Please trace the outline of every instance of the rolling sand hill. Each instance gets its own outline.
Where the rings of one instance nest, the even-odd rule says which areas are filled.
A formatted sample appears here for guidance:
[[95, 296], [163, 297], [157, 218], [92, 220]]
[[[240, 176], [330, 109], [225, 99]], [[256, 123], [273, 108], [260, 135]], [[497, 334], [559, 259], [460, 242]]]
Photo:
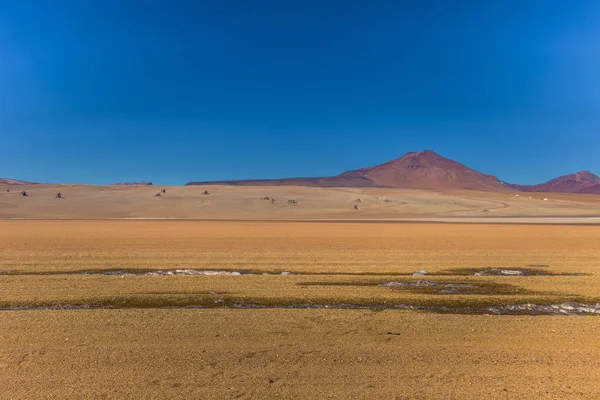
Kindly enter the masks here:
[[[329, 188], [286, 186], [188, 186], [181, 187], [137, 186], [33, 185], [23, 185], [17, 190], [5, 191], [13, 186], [0, 186], [0, 218], [53, 218], [76, 219], [131, 218], [218, 219], [256, 219], [279, 220], [339, 219], [350, 220], [441, 220], [445, 219], [486, 220], [532, 217], [600, 217], [600, 197], [592, 195], [489, 192], [461, 190], [443, 191], [385, 188]], [[22, 189], [27, 190], [28, 197], [19, 196]], [[63, 198], [56, 199], [56, 192], [61, 192]], [[289, 204], [289, 200], [294, 200], [297, 204]], [[205, 190], [209, 191], [208, 195], [203, 194]]]
[[[600, 178], [588, 171], [557, 178], [544, 184], [531, 186], [510, 185], [429, 150], [420, 152], [413, 152], [381, 165], [346, 172], [334, 177], [212, 182], [192, 182], [183, 187], [162, 187], [143, 182], [105, 186], [33, 184], [14, 180], [0, 180], [0, 218], [63, 218], [67, 219], [128, 218], [214, 219], [319, 220], [335, 219], [354, 220], [451, 220], [511, 222], [510, 218], [585, 218], [585, 222], [600, 222], [600, 197], [587, 194], [600, 193]], [[19, 196], [22, 189], [28, 192], [28, 197]], [[17, 184], [20, 190], [11, 190]], [[63, 198], [56, 198], [59, 191]]]

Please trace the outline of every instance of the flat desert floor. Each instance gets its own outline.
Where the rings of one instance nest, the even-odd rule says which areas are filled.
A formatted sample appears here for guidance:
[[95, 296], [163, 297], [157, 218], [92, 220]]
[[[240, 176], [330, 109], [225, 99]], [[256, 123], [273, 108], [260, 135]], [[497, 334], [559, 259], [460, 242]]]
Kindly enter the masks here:
[[587, 225], [528, 225], [347, 222], [111, 220], [105, 221], [0, 221], [0, 399], [84, 398], [147, 399], [321, 398], [472, 399], [493, 398], [546, 399], [600, 399], [600, 293], [600, 228]]
[[[412, 220], [429, 221], [591, 223], [600, 224], [600, 196], [547, 193], [509, 193], [466, 191], [441, 192], [418, 190], [374, 188], [327, 188], [255, 186], [238, 187], [232, 186], [200, 186], [178, 187], [146, 186], [29, 185], [25, 186], [0, 186], [0, 219], [83, 219], [138, 218], [235, 220]], [[27, 191], [28, 197], [19, 196], [22, 190]], [[54, 198], [59, 191], [63, 198]], [[206, 189], [210, 194], [204, 195]]]

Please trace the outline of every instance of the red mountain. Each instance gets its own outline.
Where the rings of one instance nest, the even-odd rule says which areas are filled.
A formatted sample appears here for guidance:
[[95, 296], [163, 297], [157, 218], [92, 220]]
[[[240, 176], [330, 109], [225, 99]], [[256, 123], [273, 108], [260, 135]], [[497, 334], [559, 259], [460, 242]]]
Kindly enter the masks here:
[[562, 176], [551, 180], [545, 183], [537, 185], [509, 185], [512, 187], [521, 191], [530, 192], [552, 192], [569, 193], [592, 194], [600, 194], [600, 177], [588, 171], [581, 171], [576, 173]]
[[367, 168], [349, 171], [333, 177], [315, 178], [289, 178], [285, 179], [230, 181], [202, 182], [191, 182], [186, 185], [283, 185], [333, 187], [388, 187], [438, 190], [443, 189], [507, 190], [506, 186], [495, 177], [481, 173], [456, 162], [443, 157], [430, 150], [420, 152], [411, 152], [399, 158], [383, 164]]
[[338, 177], [351, 177], [360, 176], [371, 180], [381, 186], [401, 188], [430, 189], [463, 189], [486, 190], [506, 190], [505, 186], [495, 177], [481, 173], [455, 161], [445, 158], [430, 150], [426, 150], [418, 153], [409, 153], [399, 158], [383, 164], [372, 167], [351, 171], [342, 174]]

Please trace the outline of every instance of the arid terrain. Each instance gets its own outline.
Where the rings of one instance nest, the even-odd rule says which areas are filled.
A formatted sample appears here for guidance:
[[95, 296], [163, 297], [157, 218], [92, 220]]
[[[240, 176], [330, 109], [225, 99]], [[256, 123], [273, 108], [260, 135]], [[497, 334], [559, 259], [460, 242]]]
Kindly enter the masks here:
[[490, 192], [507, 192], [511, 191], [589, 194], [600, 194], [600, 177], [589, 171], [582, 171], [557, 177], [541, 184], [527, 185], [512, 184], [502, 181], [496, 177], [478, 171], [458, 162], [442, 156], [431, 150], [426, 150], [418, 152], [410, 152], [396, 159], [374, 166], [344, 172], [336, 176], [312, 178], [295, 178], [240, 180], [197, 182], [191, 182], [186, 185], [268, 186], [346, 187], [360, 187], [365, 188], [372, 187], [446, 191], [455, 190], [474, 190]]
[[[187, 186], [183, 187], [151, 186], [37, 185], [13, 186], [0, 186], [0, 219], [80, 219], [143, 218], [255, 220], [399, 220], [495, 222], [532, 222], [600, 223], [600, 196], [556, 193], [489, 192], [464, 190], [441, 191], [387, 188], [332, 188], [277, 186]], [[28, 197], [21, 196], [21, 191], [27, 191]], [[60, 191], [62, 199], [55, 198]]]
[[596, 315], [600, 310], [600, 272], [600, 232], [597, 226], [580, 225], [446, 224], [426, 223], [278, 221], [177, 221], [109, 220], [0, 221], [0, 323], [3, 331], [0, 340], [1, 399], [51, 398], [459, 398], [470, 399], [491, 398], [598, 398], [600, 329]]
[[[103, 186], [34, 184], [12, 181], [0, 187], [0, 349], [0, 399], [89, 398], [214, 398], [314, 398], [479, 399], [483, 398], [562, 399], [599, 398], [600, 298], [600, 196], [590, 194], [525, 192], [431, 152], [413, 153], [385, 164], [332, 177], [301, 181], [308, 186], [291, 186], [295, 181], [251, 181], [172, 187], [137, 183]], [[550, 190], [579, 190], [586, 182], [577, 175], [546, 186]], [[463, 190], [473, 186], [487, 190]]]
[[600, 1], [134, 1], [130, 0], [0, 1], [0, 311], [0, 400], [348, 400], [600, 400], [600, 104], [597, 43], [600, 30]]

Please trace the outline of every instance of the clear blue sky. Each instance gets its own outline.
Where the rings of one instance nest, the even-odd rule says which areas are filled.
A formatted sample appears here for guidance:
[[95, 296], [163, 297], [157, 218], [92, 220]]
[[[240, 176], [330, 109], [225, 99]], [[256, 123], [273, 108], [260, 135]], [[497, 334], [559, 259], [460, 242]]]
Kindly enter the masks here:
[[162, 184], [182, 184], [188, 181], [330, 175], [387, 161], [409, 152], [427, 148], [513, 183], [538, 183], [559, 175], [585, 169], [600, 173], [600, 5], [596, 0], [397, 1], [251, 0], [187, 1], [69, 0], [0, 0], [0, 177], [47, 182], [104, 183], [145, 179]]

